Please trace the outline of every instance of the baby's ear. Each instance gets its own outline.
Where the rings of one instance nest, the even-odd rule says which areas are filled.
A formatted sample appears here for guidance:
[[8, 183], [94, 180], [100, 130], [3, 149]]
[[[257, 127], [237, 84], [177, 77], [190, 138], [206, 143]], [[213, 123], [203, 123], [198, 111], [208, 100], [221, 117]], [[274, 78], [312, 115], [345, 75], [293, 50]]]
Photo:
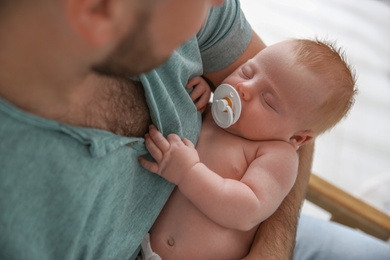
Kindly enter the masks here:
[[308, 142], [314, 138], [314, 132], [311, 130], [303, 130], [295, 133], [289, 140], [290, 144], [297, 150], [300, 149], [298, 148], [307, 142]]

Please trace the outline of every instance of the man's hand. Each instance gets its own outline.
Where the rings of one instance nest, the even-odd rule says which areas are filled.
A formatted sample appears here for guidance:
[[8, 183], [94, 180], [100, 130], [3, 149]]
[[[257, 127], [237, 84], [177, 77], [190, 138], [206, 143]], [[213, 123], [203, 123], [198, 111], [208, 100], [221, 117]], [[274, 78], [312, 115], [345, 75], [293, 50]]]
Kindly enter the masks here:
[[200, 110], [202, 114], [207, 105], [210, 99], [211, 94], [211, 90], [209, 85], [208, 84], [202, 77], [198, 76], [193, 78], [189, 80], [186, 86], [186, 90], [192, 87], [195, 87], [194, 88], [190, 95], [192, 101], [196, 101], [195, 107], [196, 105], [197, 110]]
[[200, 162], [198, 154], [192, 142], [185, 138], [182, 141], [179, 136], [175, 134], [168, 135], [167, 139], [159, 132], [155, 126], [149, 126], [149, 133], [145, 135], [145, 145], [156, 162], [149, 161], [142, 157], [139, 158], [141, 165], [148, 170], [161, 176], [174, 184], [179, 185], [182, 180], [193, 167]]

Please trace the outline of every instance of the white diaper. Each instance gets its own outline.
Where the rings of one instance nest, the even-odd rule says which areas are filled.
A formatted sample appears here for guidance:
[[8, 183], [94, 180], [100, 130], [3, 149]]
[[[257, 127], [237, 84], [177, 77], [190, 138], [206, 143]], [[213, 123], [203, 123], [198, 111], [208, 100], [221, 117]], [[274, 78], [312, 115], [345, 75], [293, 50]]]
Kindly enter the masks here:
[[[143, 240], [141, 244], [142, 252], [142, 260], [161, 260], [161, 257], [152, 251], [151, 245], [150, 242], [150, 238], [149, 233], [147, 233]], [[137, 259], [139, 259], [138, 257]]]

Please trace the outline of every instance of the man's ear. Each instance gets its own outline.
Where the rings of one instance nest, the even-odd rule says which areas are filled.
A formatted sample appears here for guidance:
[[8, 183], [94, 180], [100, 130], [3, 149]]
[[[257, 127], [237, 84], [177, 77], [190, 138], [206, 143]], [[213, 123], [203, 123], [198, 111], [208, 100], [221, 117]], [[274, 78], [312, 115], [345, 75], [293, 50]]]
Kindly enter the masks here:
[[314, 132], [311, 130], [303, 130], [295, 133], [289, 140], [290, 144], [297, 150], [298, 150], [298, 148], [307, 142], [308, 142], [314, 138]]
[[[112, 42], [115, 42], [122, 38], [125, 32], [129, 30], [129, 25], [133, 10], [129, 10], [130, 6], [124, 6], [126, 1], [110, 0], [66, 0], [66, 12], [68, 19], [75, 31], [79, 34], [91, 45], [95, 47], [100, 47], [108, 44]], [[128, 12], [127, 20], [123, 20], [126, 16], [125, 11], [127, 8]]]

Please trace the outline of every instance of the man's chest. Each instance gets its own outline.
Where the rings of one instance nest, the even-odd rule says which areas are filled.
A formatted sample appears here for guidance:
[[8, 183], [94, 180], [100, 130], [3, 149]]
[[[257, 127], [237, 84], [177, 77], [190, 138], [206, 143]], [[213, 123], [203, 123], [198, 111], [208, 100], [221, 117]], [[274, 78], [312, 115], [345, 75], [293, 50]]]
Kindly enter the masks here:
[[87, 82], [86, 88], [91, 88], [92, 90], [81, 94], [85, 96], [80, 98], [81, 102], [72, 107], [60, 121], [71, 125], [80, 126], [105, 130], [119, 135], [131, 137], [141, 137], [146, 133], [148, 126], [151, 122], [150, 118], [149, 109], [145, 99], [143, 88], [141, 83], [129, 80], [121, 79], [112, 79], [96, 76], [93, 81]]

